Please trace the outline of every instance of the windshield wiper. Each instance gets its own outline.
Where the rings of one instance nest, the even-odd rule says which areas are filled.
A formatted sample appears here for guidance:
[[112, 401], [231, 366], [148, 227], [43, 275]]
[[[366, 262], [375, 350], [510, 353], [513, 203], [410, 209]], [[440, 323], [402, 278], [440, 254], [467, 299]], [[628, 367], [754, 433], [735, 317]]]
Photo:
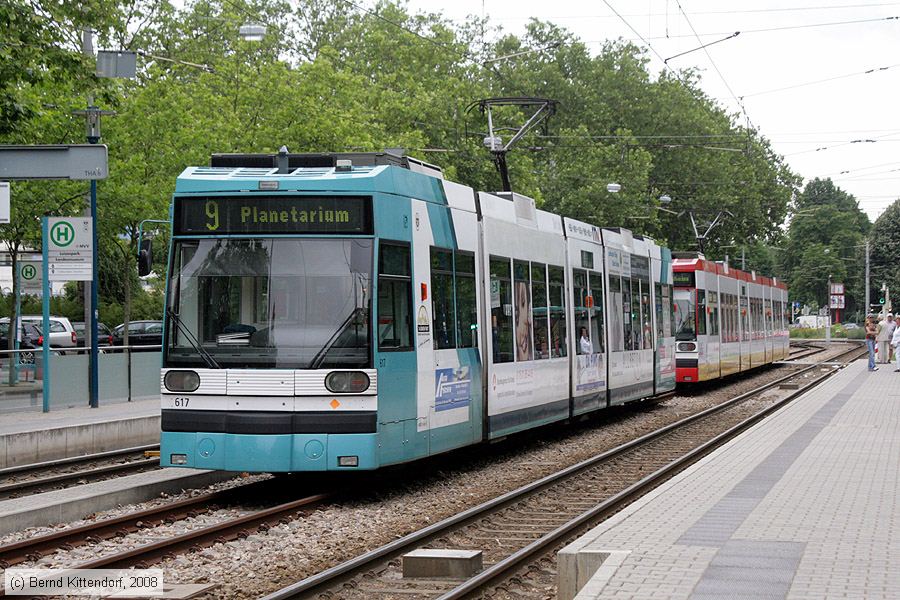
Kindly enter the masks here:
[[213, 357], [204, 349], [199, 341], [182, 322], [172, 308], [167, 308], [166, 313], [175, 324], [178, 329], [206, 363], [209, 368], [221, 369], [221, 367]]
[[324, 345], [316, 354], [310, 362], [310, 368], [313, 369], [319, 368], [321, 364], [324, 360], [327, 354], [336, 342], [340, 335], [344, 332], [347, 327], [363, 309], [357, 306], [341, 324]]

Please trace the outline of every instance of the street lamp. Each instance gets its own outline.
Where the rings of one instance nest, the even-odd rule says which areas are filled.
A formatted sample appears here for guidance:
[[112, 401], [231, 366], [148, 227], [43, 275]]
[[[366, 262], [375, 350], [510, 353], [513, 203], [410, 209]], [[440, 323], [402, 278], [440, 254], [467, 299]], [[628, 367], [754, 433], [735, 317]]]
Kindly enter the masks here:
[[239, 35], [243, 40], [253, 42], [262, 41], [266, 33], [266, 26], [254, 23], [247, 23], [240, 26], [239, 31]]
[[606, 184], [606, 190], [610, 193], [618, 193], [621, 189], [621, 185], [617, 183], [613, 182]]

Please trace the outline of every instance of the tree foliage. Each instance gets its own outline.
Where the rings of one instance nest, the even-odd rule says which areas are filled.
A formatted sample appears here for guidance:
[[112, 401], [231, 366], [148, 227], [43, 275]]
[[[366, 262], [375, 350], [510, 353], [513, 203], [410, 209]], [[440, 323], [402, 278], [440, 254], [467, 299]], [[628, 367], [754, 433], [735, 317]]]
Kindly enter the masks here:
[[781, 270], [789, 282], [792, 297], [797, 301], [816, 306], [824, 306], [828, 295], [828, 280], [844, 283], [847, 302], [847, 315], [864, 310], [864, 242], [871, 226], [869, 219], [859, 207], [855, 198], [839, 188], [829, 179], [815, 179], [807, 183], [796, 201], [781, 262]]
[[[130, 294], [138, 294], [137, 281], [120, 273], [133, 271], [137, 231], [143, 219], [166, 219], [175, 178], [187, 166], [205, 164], [213, 152], [274, 152], [283, 144], [293, 152], [371, 151], [395, 146], [444, 168], [447, 177], [483, 190], [497, 190], [501, 183], [482, 141], [487, 131], [483, 114], [466, 108], [481, 98], [504, 96], [547, 97], [559, 102], [546, 130], [527, 135], [508, 156], [514, 190], [534, 197], [541, 207], [603, 226], [624, 226], [683, 251], [697, 248], [687, 211], [708, 222], [722, 209], [731, 213], [710, 235], [709, 254], [720, 258], [738, 244], [746, 245], [754, 265], [770, 267], [773, 259], [767, 247], [781, 242], [783, 221], [800, 182], [761, 134], [702, 92], [697, 72], [651, 73], [645, 51], [623, 40], [610, 40], [595, 52], [565, 28], [534, 20], [520, 37], [503, 32], [487, 20], [453, 23], [440, 14], [411, 12], [405, 5], [383, 0], [365, 11], [347, 2], [267, 0], [87, 0], [77, 3], [42, 0], [0, 0], [0, 23], [15, 34], [0, 43], [0, 142], [71, 143], [83, 140], [83, 123], [70, 114], [92, 94], [97, 104], [118, 114], [103, 121], [103, 142], [109, 146], [110, 177], [98, 185], [102, 303], [127, 307]], [[14, 187], [14, 227], [0, 228], [2, 238], [36, 246], [39, 217], [45, 212], [80, 214], [84, 185], [37, 183]], [[93, 75], [93, 62], [80, 54], [80, 31], [88, 25], [96, 31], [100, 47], [141, 51], [136, 80], [100, 80]], [[240, 40], [237, 27], [248, 21], [264, 22], [269, 31], [261, 44]], [[513, 128], [499, 132], [507, 140], [529, 115], [512, 107], [497, 113], [498, 122]], [[608, 194], [605, 184], [614, 181], [622, 185], [620, 194]], [[674, 199], [665, 212], [659, 208], [662, 193]], [[790, 270], [803, 262], [799, 252]]]

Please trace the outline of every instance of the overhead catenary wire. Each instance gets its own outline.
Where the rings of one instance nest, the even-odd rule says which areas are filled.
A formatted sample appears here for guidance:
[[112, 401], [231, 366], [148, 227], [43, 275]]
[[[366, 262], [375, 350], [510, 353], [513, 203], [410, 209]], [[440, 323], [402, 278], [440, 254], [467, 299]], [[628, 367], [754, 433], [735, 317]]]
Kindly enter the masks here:
[[[744, 116], [746, 123], [748, 132], [754, 128], [744, 105], [734, 92], [730, 85], [713, 59], [706, 46], [701, 46], [709, 61]], [[703, 45], [703, 42], [682, 6], [680, 0], [675, 0], [677, 5], [685, 20], [691, 30], [699, 43]]]
[[900, 63], [885, 66], [872, 68], [866, 70], [805, 82], [747, 94], [742, 94], [741, 98], [747, 98], [784, 91], [820, 84], [843, 79], [860, 76], [880, 73], [895, 68], [900, 67]]
[[[875, 3], [832, 5], [796, 6], [790, 7], [768, 8], [695, 11], [693, 15], [720, 15], [753, 14], [820, 11], [827, 10], [857, 10], [861, 8], [873, 8], [899, 6], [900, 2], [883, 2]], [[553, 20], [573, 20], [619, 18], [615, 16], [600, 14], [583, 14], [581, 15], [562, 15], [548, 17]], [[526, 21], [532, 18], [528, 16], [495, 16], [491, 19], [501, 22], [506, 21]], [[655, 13], [651, 12], [646, 14], [623, 14], [622, 16], [631, 18], [652, 17], [667, 17], [668, 13]]]

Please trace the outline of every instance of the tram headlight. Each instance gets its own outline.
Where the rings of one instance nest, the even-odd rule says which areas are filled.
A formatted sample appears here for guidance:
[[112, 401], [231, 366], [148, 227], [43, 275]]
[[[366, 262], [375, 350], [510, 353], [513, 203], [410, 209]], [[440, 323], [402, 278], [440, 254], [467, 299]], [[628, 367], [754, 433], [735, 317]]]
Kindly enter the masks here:
[[694, 342], [679, 342], [676, 346], [676, 350], [680, 352], [693, 352], [697, 350], [697, 344]]
[[192, 392], [198, 389], [200, 384], [200, 377], [195, 371], [187, 370], [173, 370], [167, 372], [164, 379], [164, 384], [167, 390], [175, 392]]
[[340, 371], [330, 373], [325, 379], [325, 385], [328, 390], [334, 393], [359, 393], [368, 389], [370, 382], [368, 375], [360, 371]]

